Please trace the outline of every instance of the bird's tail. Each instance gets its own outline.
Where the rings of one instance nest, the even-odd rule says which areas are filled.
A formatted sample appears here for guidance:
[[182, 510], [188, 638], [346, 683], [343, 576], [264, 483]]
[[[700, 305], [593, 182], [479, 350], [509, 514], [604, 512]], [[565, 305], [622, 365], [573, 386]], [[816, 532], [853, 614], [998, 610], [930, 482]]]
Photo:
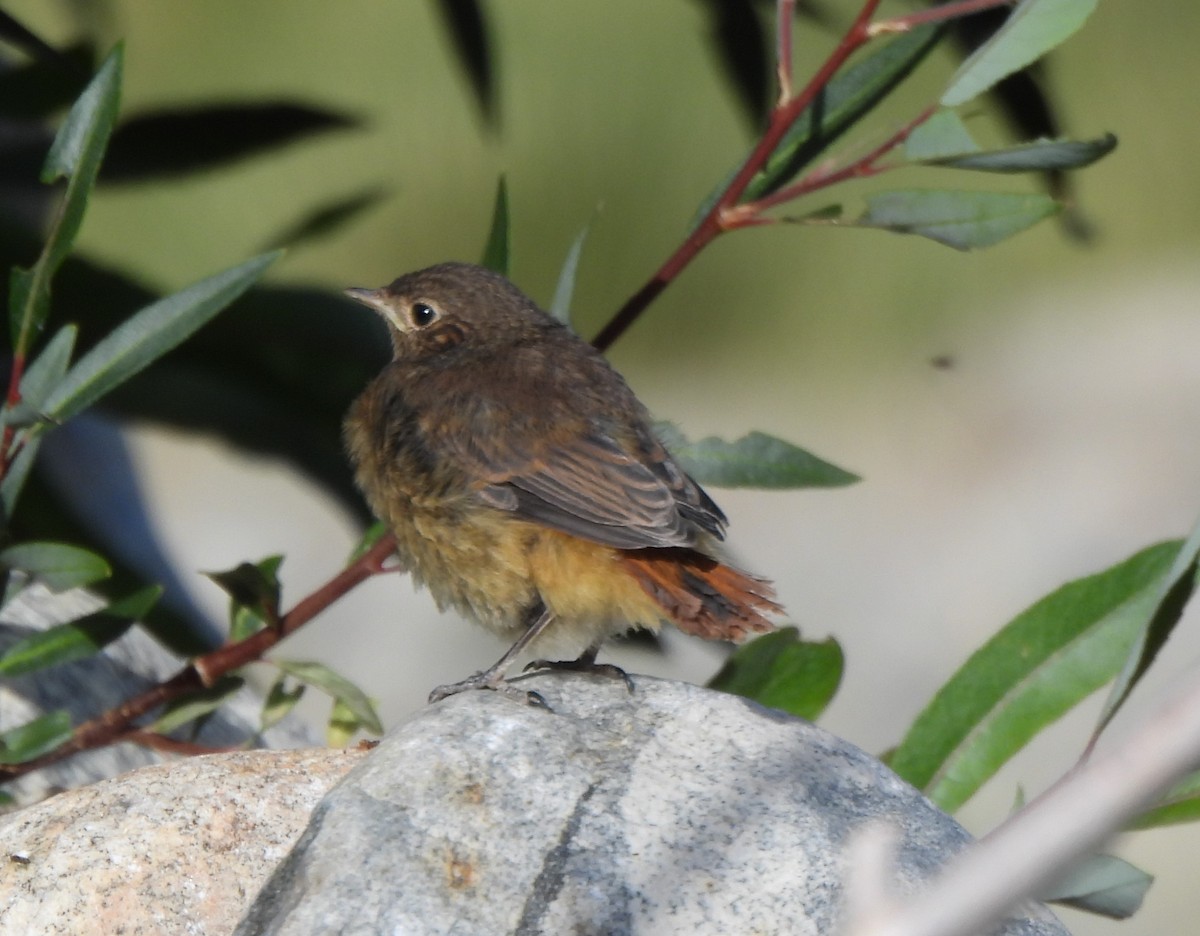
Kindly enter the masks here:
[[706, 639], [739, 641], [751, 634], [771, 630], [775, 627], [765, 615], [781, 613], [783, 608], [774, 600], [774, 590], [768, 581], [755, 577], [688, 548], [654, 548], [622, 552], [621, 560], [642, 588], [662, 608], [663, 616], [683, 631]]

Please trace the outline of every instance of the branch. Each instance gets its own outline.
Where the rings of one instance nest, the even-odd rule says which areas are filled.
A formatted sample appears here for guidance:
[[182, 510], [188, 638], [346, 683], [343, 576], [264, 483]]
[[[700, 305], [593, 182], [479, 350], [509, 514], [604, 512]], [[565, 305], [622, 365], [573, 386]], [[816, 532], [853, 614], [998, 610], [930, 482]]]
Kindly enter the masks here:
[[229, 644], [194, 660], [168, 680], [155, 686], [101, 715], [76, 727], [67, 741], [41, 757], [17, 764], [0, 765], [0, 781], [21, 776], [84, 751], [125, 740], [146, 744], [145, 733], [134, 724], [136, 720], [170, 702], [213, 685], [224, 675], [247, 664], [261, 659], [264, 653], [299, 628], [367, 578], [395, 568], [382, 565], [395, 550], [395, 539], [389, 533], [322, 586], [302, 600], [280, 619], [278, 627], [265, 628], [234, 644]]

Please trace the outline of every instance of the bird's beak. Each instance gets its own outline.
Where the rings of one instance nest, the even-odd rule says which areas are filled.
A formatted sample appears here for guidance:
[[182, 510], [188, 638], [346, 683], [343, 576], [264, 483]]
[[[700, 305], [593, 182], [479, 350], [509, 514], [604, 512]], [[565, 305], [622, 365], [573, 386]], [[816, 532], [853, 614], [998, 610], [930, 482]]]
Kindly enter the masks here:
[[351, 287], [344, 290], [345, 295], [366, 306], [380, 313], [384, 313], [384, 297], [381, 289], [370, 289], [362, 287]]

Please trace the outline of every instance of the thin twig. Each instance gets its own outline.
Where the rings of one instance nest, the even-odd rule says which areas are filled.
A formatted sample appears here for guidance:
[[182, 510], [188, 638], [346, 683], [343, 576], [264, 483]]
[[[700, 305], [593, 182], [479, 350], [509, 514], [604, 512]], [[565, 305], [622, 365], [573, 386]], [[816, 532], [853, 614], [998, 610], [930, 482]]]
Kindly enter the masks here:
[[278, 627], [265, 628], [236, 643], [227, 645], [194, 660], [171, 678], [93, 719], [78, 726], [66, 742], [41, 757], [18, 764], [0, 765], [0, 780], [16, 778], [84, 751], [114, 743], [139, 730], [134, 724], [140, 718], [174, 700], [212, 686], [224, 675], [261, 658], [266, 651], [314, 617], [368, 577], [395, 569], [382, 565], [395, 549], [395, 540], [389, 533], [313, 593], [303, 599], [280, 619]]
[[886, 34], [902, 33], [927, 23], [948, 21], [991, 9], [1014, 5], [1017, 0], [958, 0], [939, 5], [930, 9], [879, 21], [869, 27], [868, 32], [871, 37]]

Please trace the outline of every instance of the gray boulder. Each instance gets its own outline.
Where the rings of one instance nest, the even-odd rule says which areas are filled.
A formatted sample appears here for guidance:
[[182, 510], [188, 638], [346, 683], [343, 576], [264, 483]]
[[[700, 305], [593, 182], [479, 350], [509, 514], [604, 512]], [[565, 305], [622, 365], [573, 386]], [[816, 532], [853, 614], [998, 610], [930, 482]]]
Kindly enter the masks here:
[[[637, 677], [633, 695], [617, 680], [552, 672], [520, 682], [546, 698], [550, 712], [483, 691], [461, 694], [415, 714], [347, 775], [316, 809], [307, 831], [272, 876], [237, 929], [237, 934], [572, 934], [753, 933], [826, 934], [837, 932], [843, 913], [848, 843], [863, 825], [883, 820], [898, 830], [897, 892], [913, 892], [970, 839], [963, 829], [875, 759], [817, 727], [735, 697], [687, 685]], [[1030, 903], [992, 931], [1005, 936], [1065, 936], [1066, 931], [1047, 909]]]

